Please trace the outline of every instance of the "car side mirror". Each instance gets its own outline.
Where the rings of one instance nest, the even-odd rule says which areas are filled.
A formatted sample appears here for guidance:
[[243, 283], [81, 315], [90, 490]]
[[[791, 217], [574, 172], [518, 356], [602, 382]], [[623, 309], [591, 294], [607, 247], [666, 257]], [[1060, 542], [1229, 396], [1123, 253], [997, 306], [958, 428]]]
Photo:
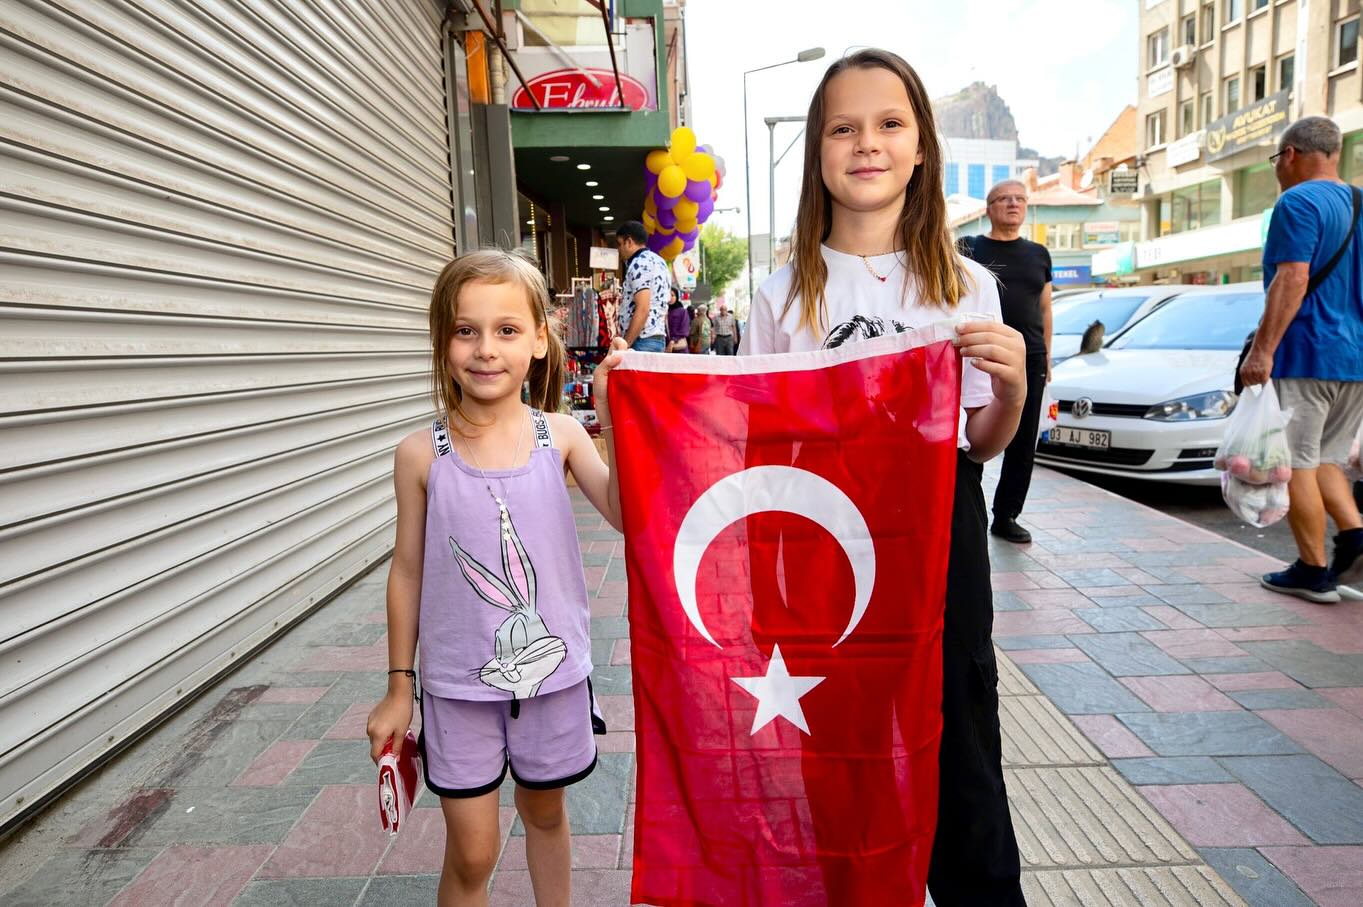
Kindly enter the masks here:
[[1102, 347], [1105, 331], [1105, 325], [1099, 320], [1094, 320], [1082, 334], [1079, 351], [1080, 355], [1096, 352]]

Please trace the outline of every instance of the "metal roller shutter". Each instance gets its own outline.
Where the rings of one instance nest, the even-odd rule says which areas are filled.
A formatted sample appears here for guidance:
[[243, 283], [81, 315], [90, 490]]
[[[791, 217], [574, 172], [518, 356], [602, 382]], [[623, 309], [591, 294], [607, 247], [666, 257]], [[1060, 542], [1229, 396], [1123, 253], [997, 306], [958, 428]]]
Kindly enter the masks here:
[[379, 559], [392, 547], [391, 455], [396, 441], [429, 419], [425, 306], [434, 276], [454, 251], [440, 0], [302, 0], [9, 2], [0, 7], [0, 792], [0, 826], [12, 821]]

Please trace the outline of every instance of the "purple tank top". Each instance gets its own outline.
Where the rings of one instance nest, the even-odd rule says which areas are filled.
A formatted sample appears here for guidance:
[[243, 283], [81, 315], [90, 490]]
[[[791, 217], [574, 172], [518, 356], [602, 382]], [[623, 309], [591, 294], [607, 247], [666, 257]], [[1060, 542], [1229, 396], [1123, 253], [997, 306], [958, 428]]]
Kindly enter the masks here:
[[[473, 700], [522, 699], [567, 688], [585, 679], [591, 671], [589, 608], [574, 516], [564, 479], [561, 452], [553, 446], [544, 414], [531, 410], [534, 444], [525, 467], [486, 471], [487, 481], [453, 449], [443, 420], [436, 420], [431, 430], [436, 456], [428, 472], [425, 548], [419, 623], [421, 681], [423, 688], [442, 698]], [[488, 487], [506, 503], [506, 521]]]

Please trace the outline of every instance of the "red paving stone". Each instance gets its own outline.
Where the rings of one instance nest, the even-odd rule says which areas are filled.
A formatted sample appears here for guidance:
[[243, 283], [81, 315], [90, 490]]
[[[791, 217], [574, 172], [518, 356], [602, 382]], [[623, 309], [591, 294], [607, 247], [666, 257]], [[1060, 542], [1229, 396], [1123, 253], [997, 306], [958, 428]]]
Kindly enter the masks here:
[[1061, 635], [1094, 633], [1093, 628], [1081, 619], [1065, 609], [1052, 610], [1018, 611], [999, 612], [994, 615], [994, 637], [1025, 635]]
[[1173, 712], [1233, 711], [1242, 709], [1240, 705], [1224, 695], [1200, 677], [1193, 675], [1174, 675], [1170, 676], [1130, 677], [1119, 678], [1120, 682], [1158, 712]]
[[259, 756], [232, 782], [232, 786], [272, 786], [283, 782], [313, 749], [317, 745], [317, 741], [305, 740], [289, 740], [274, 742]]
[[1295, 740], [1316, 756], [1350, 778], [1363, 777], [1363, 719], [1340, 709], [1293, 709], [1273, 710], [1259, 710], [1258, 715]]
[[1022, 590], [1013, 594], [1036, 610], [1069, 609], [1093, 607], [1093, 602], [1075, 589], [1038, 589], [1036, 590]]
[[1345, 626], [1336, 624], [1293, 626], [1295, 638], [1304, 639], [1314, 643], [1323, 649], [1334, 654], [1349, 655], [1363, 654], [1363, 626]]
[[1049, 571], [1025, 571], [1024, 576], [1031, 580], [1037, 588], [1046, 589], [1064, 589], [1069, 587], [1065, 581]]
[[1288, 640], [1297, 638], [1293, 628], [1281, 626], [1268, 626], [1266, 627], [1231, 628], [1223, 628], [1216, 631], [1219, 635], [1231, 642], [1272, 641]]
[[375, 787], [371, 784], [357, 785], [333, 785], [324, 787], [265, 865], [258, 872], [258, 878], [285, 878], [359, 876], [372, 874], [388, 845], [388, 837], [377, 820]]
[[1335, 688], [1333, 689], [1322, 689], [1316, 690], [1319, 694], [1329, 699], [1345, 710], [1359, 717], [1363, 717], [1363, 688]]
[[274, 849], [271, 845], [245, 846], [171, 846], [160, 854], [125, 888], [109, 903], [108, 907], [143, 907], [156, 904], [193, 905], [197, 907], [228, 907]]
[[630, 640], [626, 638], [615, 640], [612, 649], [612, 653], [610, 661], [610, 665], [627, 665], [631, 664], [631, 657]]
[[1108, 758], [1122, 758], [1151, 757], [1156, 754], [1132, 732], [1111, 715], [1076, 715], [1069, 718]]
[[446, 839], [446, 828], [441, 808], [415, 808], [410, 814], [379, 865], [377, 875], [438, 874], [442, 871]]
[[1062, 647], [1051, 649], [1016, 650], [1007, 652], [1008, 658], [1016, 664], [1056, 664], [1081, 663], [1090, 661], [1089, 657], [1080, 649], [1072, 647]]
[[290, 669], [296, 672], [323, 672], [336, 671], [359, 672], [381, 672], [387, 669], [388, 657], [386, 642], [382, 645], [368, 646], [330, 646], [304, 650], [307, 655]]
[[[572, 907], [600, 907], [604, 905], [629, 904], [631, 872], [609, 869], [579, 869], [572, 872]], [[524, 907], [534, 903], [533, 890], [530, 883], [528, 871], [516, 870], [497, 873], [494, 877], [488, 907]]]
[[1202, 625], [1174, 607], [1167, 605], [1151, 605], [1142, 607], [1143, 611], [1163, 623], [1171, 629], [1204, 629]]
[[1266, 845], [1304, 845], [1310, 842], [1290, 824], [1275, 813], [1247, 788], [1237, 783], [1221, 784], [1173, 785], [1142, 786], [1137, 789], [1194, 847], [1254, 847]]
[[603, 736], [595, 737], [598, 753], [619, 752], [634, 752], [636, 748], [635, 734], [632, 730], [613, 731]]
[[1019, 572], [1003, 572], [991, 574], [991, 586], [994, 591], [1012, 591], [1038, 588], [1037, 583], [1026, 574]]
[[1181, 546], [1174, 542], [1163, 538], [1155, 537], [1120, 538], [1120, 543], [1133, 551], [1142, 552], [1166, 552], [1179, 550]]
[[303, 704], [313, 703], [327, 692], [328, 687], [298, 687], [272, 686], [267, 689], [254, 701], [259, 704], [268, 703]]
[[1196, 658], [1239, 657], [1247, 654], [1244, 650], [1220, 636], [1214, 629], [1172, 629], [1163, 631], [1145, 631], [1140, 634], [1175, 659]]
[[629, 695], [599, 695], [597, 699], [608, 729], [617, 730], [633, 730], [635, 726], [633, 697]]
[[[613, 870], [617, 868], [621, 849], [621, 835], [576, 835], [572, 836], [572, 869], [608, 869]], [[516, 836], [508, 840], [498, 865], [499, 870], [526, 870], [525, 836]]]
[[[1302, 686], [1282, 672], [1264, 672], [1200, 675], [1206, 680], [1221, 690], [1230, 692], [1271, 689], [1298, 689]], [[1328, 695], [1327, 691], [1322, 690], [1321, 693]]]
[[589, 599], [591, 617], [620, 617], [624, 615], [626, 608], [626, 599], [618, 597], [606, 598], [598, 597]]
[[1271, 847], [1263, 849], [1262, 854], [1281, 870], [1321, 907], [1357, 907], [1363, 903], [1363, 846], [1316, 846], [1312, 847]]
[[323, 740], [367, 739], [367, 724], [368, 716], [373, 707], [373, 703], [365, 702], [353, 703], [324, 735]]

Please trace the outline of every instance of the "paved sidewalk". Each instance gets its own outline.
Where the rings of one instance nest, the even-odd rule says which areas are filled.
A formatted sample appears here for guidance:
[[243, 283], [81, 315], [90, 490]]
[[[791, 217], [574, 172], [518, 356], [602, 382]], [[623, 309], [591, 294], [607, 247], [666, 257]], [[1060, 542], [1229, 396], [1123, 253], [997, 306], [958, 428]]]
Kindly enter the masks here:
[[[1032, 905], [1363, 904], [1363, 786], [1349, 779], [1363, 779], [1363, 605], [1310, 606], [1261, 591], [1252, 577], [1272, 563], [1255, 553], [1072, 479], [1040, 469], [1025, 519], [1037, 540], [1023, 549], [1000, 543], [993, 548], [1002, 703], [1007, 777]], [[383, 564], [0, 846], [0, 905], [315, 904], [431, 904], [444, 840], [434, 797], [423, 792], [407, 830], [393, 846], [377, 828], [364, 718], [384, 688], [383, 589]], [[622, 544], [579, 496], [575, 498], [593, 608], [594, 683], [611, 727], [595, 774], [569, 792], [574, 833], [575, 904], [627, 904], [632, 835], [633, 735]], [[493, 885], [494, 905], [531, 905], [522, 834], [507, 791], [503, 793], [503, 851]]]

